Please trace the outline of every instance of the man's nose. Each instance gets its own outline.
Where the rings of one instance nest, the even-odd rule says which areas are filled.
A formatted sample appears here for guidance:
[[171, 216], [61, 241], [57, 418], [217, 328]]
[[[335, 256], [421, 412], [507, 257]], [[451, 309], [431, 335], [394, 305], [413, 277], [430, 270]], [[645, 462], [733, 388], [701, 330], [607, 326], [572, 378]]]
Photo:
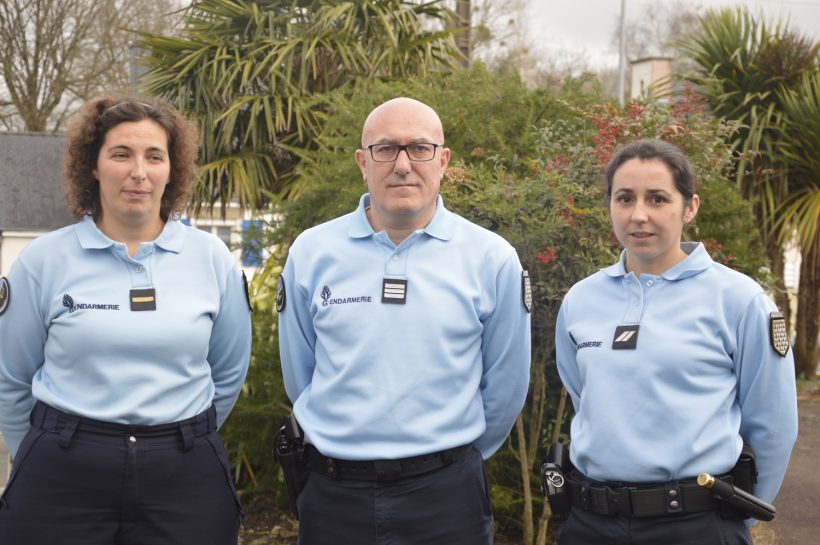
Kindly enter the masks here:
[[408, 150], [406, 148], [400, 150], [396, 159], [395, 158], [394, 171], [400, 173], [407, 173], [411, 171], [412, 167], [410, 159]]

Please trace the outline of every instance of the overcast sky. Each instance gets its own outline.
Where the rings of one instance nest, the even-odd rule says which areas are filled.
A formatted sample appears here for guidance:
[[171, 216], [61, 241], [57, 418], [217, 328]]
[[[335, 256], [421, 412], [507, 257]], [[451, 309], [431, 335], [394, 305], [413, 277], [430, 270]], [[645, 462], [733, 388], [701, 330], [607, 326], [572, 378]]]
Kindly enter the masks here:
[[[530, 5], [528, 14], [534, 45], [554, 50], [583, 50], [591, 64], [599, 66], [618, 66], [617, 52], [611, 47], [612, 37], [619, 20], [621, 0], [528, 0]], [[771, 21], [780, 16], [803, 34], [820, 41], [820, 0], [691, 0], [685, 4], [715, 7], [743, 4], [754, 13], [762, 11]], [[626, 13], [628, 21], [638, 19], [647, 5], [661, 2], [674, 5], [677, 0], [626, 0]]]

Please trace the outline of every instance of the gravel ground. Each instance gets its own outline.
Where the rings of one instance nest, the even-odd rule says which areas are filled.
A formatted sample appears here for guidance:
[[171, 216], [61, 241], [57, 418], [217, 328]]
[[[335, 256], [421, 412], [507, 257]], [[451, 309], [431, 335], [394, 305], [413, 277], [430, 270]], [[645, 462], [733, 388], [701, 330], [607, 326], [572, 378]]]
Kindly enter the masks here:
[[799, 402], [799, 434], [782, 487], [774, 503], [778, 513], [773, 521], [763, 526], [774, 531], [773, 545], [807, 545], [820, 542], [820, 519], [817, 515], [820, 510], [820, 469], [818, 465], [818, 455], [820, 451], [820, 395], [811, 395]]

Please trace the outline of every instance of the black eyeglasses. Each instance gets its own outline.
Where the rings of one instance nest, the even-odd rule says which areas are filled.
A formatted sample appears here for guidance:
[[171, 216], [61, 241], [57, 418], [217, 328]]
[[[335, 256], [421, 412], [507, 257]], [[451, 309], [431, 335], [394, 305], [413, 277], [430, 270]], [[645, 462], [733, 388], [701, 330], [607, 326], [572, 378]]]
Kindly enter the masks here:
[[420, 142], [403, 145], [386, 143], [387, 144], [373, 144], [367, 146], [372, 159], [376, 162], [392, 162], [396, 160], [401, 151], [405, 151], [411, 161], [421, 162], [430, 161], [435, 157], [436, 149], [443, 146], [438, 144]]

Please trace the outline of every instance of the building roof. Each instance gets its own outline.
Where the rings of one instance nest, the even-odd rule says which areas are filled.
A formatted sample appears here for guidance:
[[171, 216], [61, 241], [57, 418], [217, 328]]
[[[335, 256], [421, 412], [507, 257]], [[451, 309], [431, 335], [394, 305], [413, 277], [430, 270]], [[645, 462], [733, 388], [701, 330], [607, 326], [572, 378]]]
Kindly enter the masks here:
[[64, 139], [63, 134], [31, 133], [16, 133], [0, 132], [0, 231], [50, 231], [75, 222], [69, 213], [65, 200], [62, 181], [62, 158]]

